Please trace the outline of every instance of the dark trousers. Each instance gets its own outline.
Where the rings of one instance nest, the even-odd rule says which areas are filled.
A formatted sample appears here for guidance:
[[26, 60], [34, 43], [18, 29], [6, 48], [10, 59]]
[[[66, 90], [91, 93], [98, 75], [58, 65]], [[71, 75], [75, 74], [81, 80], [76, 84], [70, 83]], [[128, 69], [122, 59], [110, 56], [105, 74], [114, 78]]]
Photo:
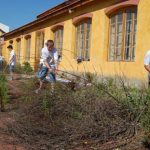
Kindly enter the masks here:
[[0, 60], [0, 71], [4, 70], [3, 69], [3, 61]]

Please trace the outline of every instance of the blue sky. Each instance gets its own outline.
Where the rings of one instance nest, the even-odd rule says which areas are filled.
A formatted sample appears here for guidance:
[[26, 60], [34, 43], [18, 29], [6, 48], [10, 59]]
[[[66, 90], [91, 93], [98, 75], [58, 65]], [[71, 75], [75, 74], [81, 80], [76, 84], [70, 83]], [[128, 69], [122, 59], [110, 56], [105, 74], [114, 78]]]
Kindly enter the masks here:
[[54, 6], [59, 4], [60, 3], [64, 2], [64, 0], [0, 0], [1, 5], [0, 10], [0, 22], [9, 26], [11, 30], [12, 30], [25, 24], [31, 22], [29, 21], [35, 20], [37, 15], [49, 9]]

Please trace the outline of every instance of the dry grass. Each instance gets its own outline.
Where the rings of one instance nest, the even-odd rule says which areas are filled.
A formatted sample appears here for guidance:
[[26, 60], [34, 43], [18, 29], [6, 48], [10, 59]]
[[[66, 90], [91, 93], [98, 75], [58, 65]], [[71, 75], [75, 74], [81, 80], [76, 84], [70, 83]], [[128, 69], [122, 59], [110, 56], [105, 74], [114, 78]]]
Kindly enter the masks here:
[[134, 136], [137, 130], [135, 122], [136, 117], [132, 112], [128, 110], [126, 106], [116, 101], [108, 94], [104, 92], [106, 90], [99, 90], [102, 88], [97, 88], [97, 86], [91, 86], [76, 90], [72, 90], [69, 85], [59, 84], [56, 85], [54, 93], [51, 93], [49, 85], [45, 86], [44, 90], [38, 95], [35, 95], [33, 92], [36, 86], [37, 82], [34, 80], [28, 80], [30, 81], [25, 81], [18, 85], [17, 84], [18, 88], [22, 88], [22, 97], [19, 98], [20, 103], [19, 108], [13, 117], [15, 121], [8, 124], [8, 128], [5, 132], [9, 135], [14, 137], [18, 141], [14, 141], [25, 145], [26, 149], [36, 149], [53, 150], [57, 149], [59, 150], [66, 149], [64, 150], [73, 149], [79, 146], [87, 147], [91, 147], [99, 149], [101, 145], [110, 141], [120, 141], [124, 140], [125, 142], [120, 145], [119, 143], [114, 144], [112, 149], [120, 146], [126, 144], [126, 140]]

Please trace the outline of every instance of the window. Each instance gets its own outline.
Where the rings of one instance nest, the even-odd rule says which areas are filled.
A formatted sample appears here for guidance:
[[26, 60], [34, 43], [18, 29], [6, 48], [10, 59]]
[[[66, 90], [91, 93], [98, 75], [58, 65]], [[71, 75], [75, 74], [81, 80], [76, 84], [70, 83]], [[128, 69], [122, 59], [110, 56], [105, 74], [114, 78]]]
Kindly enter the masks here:
[[25, 60], [26, 62], [30, 61], [30, 57], [31, 45], [31, 36], [28, 36], [25, 38], [26, 40], [25, 44], [26, 43], [25, 49], [26, 47], [25, 56]]
[[36, 39], [36, 58], [38, 58], [39, 60], [41, 53], [41, 51], [44, 46], [44, 32], [37, 32]]
[[136, 37], [137, 19], [137, 9], [129, 8], [131, 9], [123, 10], [111, 16], [110, 21], [110, 35], [109, 54], [109, 60], [114, 61], [134, 61], [135, 59], [135, 55]]
[[19, 37], [16, 41], [16, 49], [17, 59], [19, 63], [20, 61], [20, 59], [21, 55], [20, 57], [21, 45], [21, 39]]
[[63, 27], [61, 27], [57, 29], [54, 31], [54, 42], [55, 46], [58, 51], [59, 58], [63, 57], [62, 56], [63, 42]]
[[88, 20], [85, 20], [81, 22], [79, 22], [76, 26], [76, 53], [77, 59], [80, 59], [81, 61], [84, 60], [86, 61], [90, 59], [89, 56], [90, 47], [90, 43], [91, 27], [91, 19], [86, 19]]

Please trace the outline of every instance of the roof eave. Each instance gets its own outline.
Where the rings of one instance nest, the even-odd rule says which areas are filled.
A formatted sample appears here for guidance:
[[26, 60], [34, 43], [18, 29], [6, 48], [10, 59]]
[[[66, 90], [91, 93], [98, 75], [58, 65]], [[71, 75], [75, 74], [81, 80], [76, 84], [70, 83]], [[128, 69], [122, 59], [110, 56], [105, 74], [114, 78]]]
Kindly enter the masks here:
[[[14, 34], [18, 32], [20, 32], [28, 28], [38, 24], [39, 23], [43, 22], [52, 17], [57, 16], [66, 12], [68, 12], [68, 8], [71, 9], [73, 9], [84, 5], [90, 2], [95, 1], [93, 0], [78, 0], [78, 3], [74, 4], [75, 5], [71, 4], [69, 6], [65, 7], [62, 8], [55, 11], [56, 12], [51, 12], [51, 13], [45, 16], [31, 22], [27, 24], [25, 24], [25, 25], [18, 28], [9, 32], [4, 34], [4, 38], [5, 38]], [[79, 3], [78, 5], [79, 1], [82, 1], [82, 4], [79, 5]]]

